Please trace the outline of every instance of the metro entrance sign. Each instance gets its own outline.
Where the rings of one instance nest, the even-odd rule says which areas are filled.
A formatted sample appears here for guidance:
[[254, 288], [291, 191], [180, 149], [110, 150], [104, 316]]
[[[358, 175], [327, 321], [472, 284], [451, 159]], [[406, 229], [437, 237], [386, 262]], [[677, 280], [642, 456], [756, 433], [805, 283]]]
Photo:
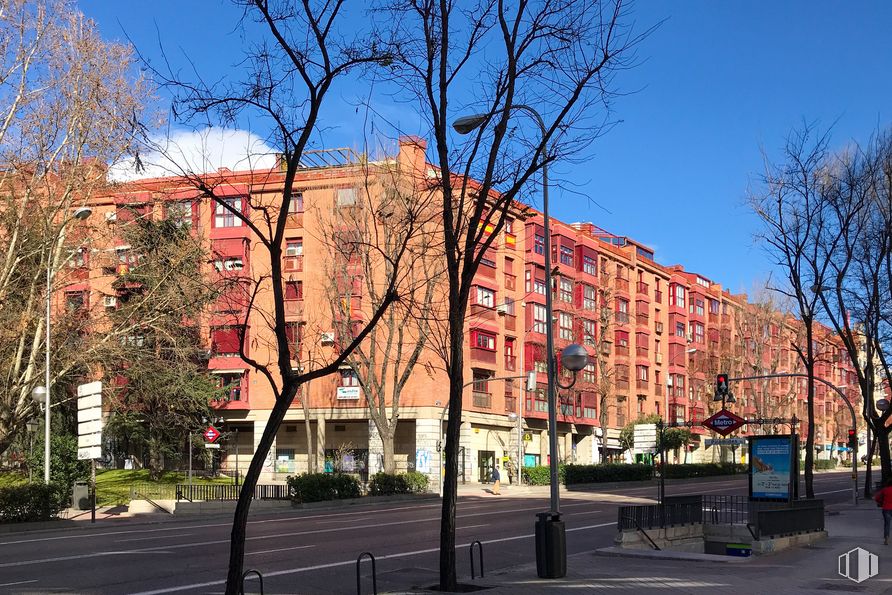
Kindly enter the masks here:
[[745, 425], [746, 420], [725, 409], [723, 409], [702, 422], [702, 425], [724, 436], [725, 436]]
[[215, 442], [221, 435], [219, 431], [215, 428], [213, 426], [209, 426], [203, 434], [203, 435], [208, 442], [211, 443]]

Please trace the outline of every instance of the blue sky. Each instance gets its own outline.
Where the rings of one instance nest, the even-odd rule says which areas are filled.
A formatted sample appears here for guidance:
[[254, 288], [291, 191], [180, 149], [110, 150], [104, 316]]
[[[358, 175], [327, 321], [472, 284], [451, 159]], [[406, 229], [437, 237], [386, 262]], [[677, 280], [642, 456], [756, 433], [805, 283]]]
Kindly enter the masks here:
[[[752, 3], [703, 1], [665, 2], [650, 0], [633, 5], [638, 29], [664, 21], [638, 49], [640, 66], [617, 77], [618, 86], [628, 93], [613, 104], [620, 123], [590, 149], [588, 162], [557, 168], [559, 176], [575, 191], [553, 193], [551, 214], [566, 221], [592, 221], [612, 232], [634, 238], [656, 249], [657, 260], [664, 264], [680, 263], [736, 291], [750, 291], [771, 272], [771, 263], [754, 237], [760, 225], [746, 205], [746, 196], [762, 168], [762, 152], [776, 157], [788, 132], [806, 121], [832, 128], [835, 146], [865, 140], [876, 128], [890, 125], [892, 78], [887, 75], [892, 56], [892, 2], [793, 1]], [[105, 38], [131, 38], [145, 56], [158, 61], [158, 39], [175, 59], [185, 53], [208, 80], [223, 77], [238, 59], [242, 40], [237, 23], [239, 12], [228, 3], [215, 0], [159, 0], [142, 4], [101, 0], [82, 0], [78, 6], [97, 22]], [[351, 88], [341, 88], [330, 98], [326, 144], [355, 145], [355, 97]], [[417, 125], [411, 114], [403, 114], [403, 130]], [[589, 195], [603, 209], [575, 193]]]

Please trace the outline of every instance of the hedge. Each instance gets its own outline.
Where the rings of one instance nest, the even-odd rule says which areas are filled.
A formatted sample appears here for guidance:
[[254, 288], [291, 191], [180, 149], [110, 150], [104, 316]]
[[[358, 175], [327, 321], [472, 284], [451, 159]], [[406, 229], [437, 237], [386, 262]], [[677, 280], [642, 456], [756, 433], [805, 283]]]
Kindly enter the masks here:
[[652, 466], [639, 464], [600, 464], [596, 465], [567, 465], [565, 471], [565, 485], [621, 481], [634, 481], [647, 480], [652, 477]]
[[418, 493], [426, 492], [428, 488], [429, 479], [425, 474], [417, 472], [410, 472], [403, 474], [389, 474], [382, 472], [374, 474], [369, 483], [369, 494], [373, 496]]
[[354, 476], [345, 474], [319, 473], [309, 474], [305, 473], [298, 476], [288, 476], [287, 483], [292, 492], [292, 502], [302, 503], [361, 497], [361, 488], [359, 480]]
[[[819, 470], [829, 470], [836, 469], [837, 465], [837, 461], [834, 459], [826, 460], [824, 459], [814, 460], [814, 469]], [[802, 466], [804, 469], [804, 460]]]
[[44, 521], [56, 518], [63, 505], [63, 495], [55, 485], [36, 484], [0, 488], [0, 523], [15, 522]]
[[[532, 467], [525, 467], [522, 469], [523, 481], [530, 485], [550, 485], [550, 468], [547, 466], [534, 466]], [[558, 468], [559, 480], [562, 484], [564, 482], [565, 466], [560, 464]]]
[[666, 478], [671, 479], [677, 479], [726, 475], [743, 474], [748, 471], [747, 465], [732, 463], [701, 463], [699, 464], [686, 464], [674, 465], [670, 464], [666, 466]]

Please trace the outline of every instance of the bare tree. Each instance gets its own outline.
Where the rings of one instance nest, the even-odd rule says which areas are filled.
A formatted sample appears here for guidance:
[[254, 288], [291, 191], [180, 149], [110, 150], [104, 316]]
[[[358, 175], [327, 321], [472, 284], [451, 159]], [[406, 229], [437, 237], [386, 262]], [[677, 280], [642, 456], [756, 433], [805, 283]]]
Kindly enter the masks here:
[[[35, 410], [30, 395], [35, 386], [43, 383], [40, 375], [45, 347], [45, 295], [75, 281], [85, 271], [90, 253], [89, 236], [80, 226], [71, 231], [72, 209], [88, 202], [105, 184], [105, 165], [131, 149], [133, 141], [133, 118], [143, 113], [143, 99], [152, 93], [141, 78], [132, 75], [134, 60], [128, 47], [102, 41], [94, 25], [65, 0], [0, 0], [0, 162], [0, 235], [5, 243], [0, 258], [0, 451], [4, 452]], [[60, 342], [52, 348], [52, 387], [67, 378], [84, 374], [94, 354], [94, 337], [83, 337], [87, 316], [59, 317], [58, 336], [80, 339]], [[51, 288], [46, 286], [47, 269], [55, 282]]]
[[323, 242], [327, 246], [326, 277], [330, 282], [326, 288], [334, 327], [339, 336], [350, 336], [358, 318], [365, 312], [378, 310], [386, 296], [381, 293], [380, 278], [392, 276], [394, 251], [407, 248], [401, 264], [406, 271], [397, 288], [401, 301], [392, 305], [364, 342], [352, 351], [346, 362], [355, 374], [365, 396], [369, 414], [378, 431], [383, 446], [383, 470], [387, 473], [395, 473], [394, 445], [402, 392], [427, 345], [432, 318], [441, 317], [437, 307], [443, 279], [443, 259], [433, 224], [436, 204], [434, 194], [427, 190], [417, 188], [411, 176], [401, 175], [399, 161], [387, 160], [373, 166], [377, 176], [365, 175], [361, 186], [355, 189], [356, 201], [348, 206], [336, 206], [323, 217]]
[[608, 455], [607, 436], [609, 422], [609, 412], [611, 407], [615, 408], [614, 396], [614, 384], [615, 370], [610, 364], [610, 353], [614, 338], [613, 320], [615, 319], [612, 276], [602, 266], [598, 289], [598, 317], [596, 343], [597, 351], [595, 361], [597, 369], [597, 374], [598, 422], [601, 429], [601, 461], [606, 463]]
[[[239, 593], [244, 556], [246, 523], [254, 489], [275, 436], [300, 387], [304, 383], [336, 372], [356, 347], [362, 343], [392, 303], [399, 300], [400, 265], [408, 244], [397, 245], [385, 258], [389, 264], [388, 277], [380, 281], [380, 306], [358, 324], [351, 335], [343, 338], [335, 355], [318, 367], [300, 372], [292, 367], [292, 345], [289, 339], [284, 301], [283, 249], [289, 210], [295, 198], [295, 179], [304, 166], [303, 157], [318, 131], [322, 109], [334, 83], [360, 67], [392, 61], [393, 50], [375, 36], [343, 24], [346, 7], [343, 1], [293, 3], [283, 0], [237, 0], [244, 8], [244, 20], [257, 30], [259, 38], [245, 52], [245, 59], [236, 72], [244, 73], [244, 79], [210, 84], [203, 81], [187, 81], [174, 73], [155, 72], [175, 94], [174, 113], [186, 121], [212, 121], [226, 125], [246, 116], [269, 131], [265, 141], [280, 154], [279, 167], [269, 171], [270, 190], [244, 198], [248, 205], [234, 204], [219, 189], [225, 178], [203, 175], [175, 160], [171, 165], [200, 195], [210, 198], [218, 211], [234, 217], [251, 230], [254, 240], [270, 259], [269, 271], [254, 272], [244, 321], [253, 315], [266, 323], [273, 340], [272, 361], [259, 361], [247, 355], [243, 334], [239, 354], [271, 387], [276, 401], [249, 466], [234, 514], [226, 593], [232, 595]], [[264, 294], [271, 296], [272, 312], [260, 312], [257, 297]], [[415, 221], [404, 222], [411, 229], [405, 235], [412, 238]], [[154, 149], [165, 149], [155, 142]]]
[[784, 151], [783, 164], [767, 165], [761, 190], [751, 197], [751, 204], [765, 225], [765, 232], [760, 235], [770, 255], [774, 257], [783, 274], [783, 283], [772, 288], [788, 298], [795, 307], [794, 313], [801, 322], [804, 332], [804, 341], [792, 345], [803, 365], [807, 376], [807, 433], [805, 460], [805, 484], [807, 497], [814, 498], [813, 479], [815, 423], [814, 413], [816, 348], [815, 325], [821, 309], [820, 296], [828, 275], [829, 260], [824, 258], [827, 249], [831, 250], [838, 245], [839, 238], [825, 228], [821, 189], [824, 179], [828, 136], [817, 136], [813, 127], [806, 126], [802, 131], [793, 133], [788, 139]]
[[[559, 1], [544, 0], [518, 3], [482, 2], [466, 7], [444, 1], [422, 0], [385, 0], [387, 18], [396, 24], [400, 42], [391, 73], [395, 84], [413, 93], [429, 129], [435, 169], [431, 180], [442, 194], [442, 231], [446, 260], [449, 314], [447, 368], [450, 382], [445, 452], [445, 476], [440, 538], [440, 589], [456, 589], [455, 548], [455, 515], [459, 434], [461, 420], [465, 338], [464, 327], [471, 287], [481, 259], [500, 233], [517, 200], [536, 182], [544, 165], [577, 154], [605, 130], [614, 72], [630, 63], [630, 47], [636, 40], [625, 26], [623, 2]], [[456, 115], [453, 106], [485, 114], [482, 122], [465, 143], [456, 143], [451, 131], [451, 119]], [[541, 113], [540, 132], [536, 127], [513, 125], [516, 110], [534, 104]], [[475, 86], [474, 96], [461, 99], [459, 94], [470, 84]]]

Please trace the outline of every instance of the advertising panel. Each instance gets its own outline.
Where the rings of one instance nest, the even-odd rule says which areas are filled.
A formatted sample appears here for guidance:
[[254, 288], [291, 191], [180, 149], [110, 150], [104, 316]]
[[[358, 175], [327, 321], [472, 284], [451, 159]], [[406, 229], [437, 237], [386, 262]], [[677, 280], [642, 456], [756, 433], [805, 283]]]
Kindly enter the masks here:
[[749, 499], [764, 500], [787, 500], [796, 495], [795, 484], [797, 477], [798, 467], [795, 463], [796, 449], [793, 437], [789, 435], [781, 436], [758, 436], [750, 437], [749, 478]]

